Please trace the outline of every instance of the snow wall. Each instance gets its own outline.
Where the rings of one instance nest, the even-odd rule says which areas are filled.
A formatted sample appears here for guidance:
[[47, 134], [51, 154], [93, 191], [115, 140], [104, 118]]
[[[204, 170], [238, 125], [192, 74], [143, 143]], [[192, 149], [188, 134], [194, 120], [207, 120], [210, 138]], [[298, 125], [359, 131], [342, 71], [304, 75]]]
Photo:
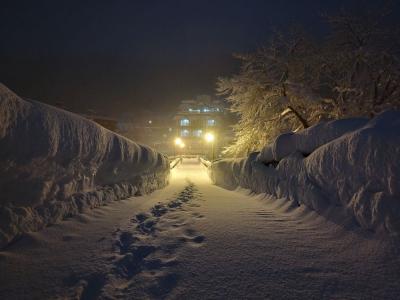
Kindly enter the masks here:
[[34, 101], [23, 100], [0, 83], [0, 248], [6, 245], [23, 232], [36, 231], [47, 225], [90, 208], [96, 207], [111, 201], [126, 198], [133, 195], [145, 194], [168, 184], [169, 166], [169, 159], [149, 147], [137, 144], [77, 115]]
[[394, 235], [400, 235], [400, 111], [387, 111], [370, 120], [359, 118], [338, 120], [319, 124], [299, 132], [283, 134], [277, 137], [273, 143], [264, 147], [261, 152], [253, 153], [242, 159], [225, 159], [214, 162], [209, 170], [212, 181], [223, 188], [233, 189], [239, 186], [250, 189], [257, 193], [266, 193], [278, 198], [285, 198], [297, 205], [304, 205], [321, 213], [334, 209], [346, 216], [351, 216], [365, 229], [377, 231], [383, 230]]

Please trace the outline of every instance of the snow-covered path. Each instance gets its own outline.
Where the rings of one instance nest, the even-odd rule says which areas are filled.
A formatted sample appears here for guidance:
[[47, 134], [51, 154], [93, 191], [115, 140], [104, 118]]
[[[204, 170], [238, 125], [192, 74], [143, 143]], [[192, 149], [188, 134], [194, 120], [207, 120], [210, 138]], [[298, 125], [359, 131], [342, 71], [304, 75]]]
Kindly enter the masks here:
[[185, 160], [183, 164], [173, 170], [169, 186], [150, 195], [117, 202], [52, 226], [38, 233], [30, 234], [7, 249], [0, 253], [0, 299], [52, 299], [56, 298], [107, 299], [150, 299], [154, 298], [195, 299], [398, 299], [400, 292], [400, 260], [393, 247], [353, 227], [345, 229], [307, 210], [290, 208], [283, 202], [249, 194], [247, 190], [228, 191], [211, 184], [204, 168], [195, 160]]

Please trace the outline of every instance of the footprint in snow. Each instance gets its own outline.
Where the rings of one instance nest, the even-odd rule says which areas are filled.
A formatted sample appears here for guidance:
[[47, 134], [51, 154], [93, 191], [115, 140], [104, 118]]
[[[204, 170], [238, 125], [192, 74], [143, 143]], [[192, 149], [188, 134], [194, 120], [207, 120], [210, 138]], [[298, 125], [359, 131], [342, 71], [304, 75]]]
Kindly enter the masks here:
[[199, 213], [187, 214], [182, 214], [181, 211], [185, 210], [184, 206], [198, 206], [190, 202], [200, 194], [191, 182], [173, 199], [166, 203], [157, 203], [147, 212], [138, 214], [130, 220], [133, 228], [122, 230], [118, 228], [112, 233], [115, 237], [114, 248], [115, 254], [107, 260], [112, 264], [112, 269], [107, 273], [112, 279], [105, 280], [105, 276], [82, 278], [80, 283], [82, 299], [95, 299], [101, 295], [103, 287], [108, 281], [117, 283], [110, 294], [132, 292], [141, 285], [150, 298], [162, 298], [169, 294], [176, 286], [179, 279], [178, 275], [173, 272], [173, 267], [179, 263], [176, 257], [176, 251], [186, 244], [192, 246], [200, 246], [206, 238], [191, 228], [181, 231], [187, 225], [190, 218], [199, 218], [204, 217]]

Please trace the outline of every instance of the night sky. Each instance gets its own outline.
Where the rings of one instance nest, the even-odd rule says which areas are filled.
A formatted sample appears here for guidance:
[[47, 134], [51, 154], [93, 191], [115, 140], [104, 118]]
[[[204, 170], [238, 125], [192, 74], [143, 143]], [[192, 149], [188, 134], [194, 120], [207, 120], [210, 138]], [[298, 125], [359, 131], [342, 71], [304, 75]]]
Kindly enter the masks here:
[[[149, 109], [156, 112], [173, 111], [180, 100], [200, 94], [214, 94], [216, 78], [221, 75], [230, 75], [237, 67], [231, 53], [252, 51], [268, 39], [272, 29], [281, 29], [300, 24], [307, 30], [320, 38], [327, 31], [320, 17], [320, 12], [335, 13], [342, 6], [350, 6], [349, 1], [344, 0], [318, 1], [267, 1], [216, 1], [149, 1], [120, 0], [96, 1], [15, 1], [1, 1], [0, 18], [0, 81], [20, 95], [52, 104], [62, 102], [69, 110], [82, 111], [90, 108], [102, 113], [117, 115]], [[364, 2], [380, 2], [376, 1], [352, 1], [352, 8], [364, 7]]]

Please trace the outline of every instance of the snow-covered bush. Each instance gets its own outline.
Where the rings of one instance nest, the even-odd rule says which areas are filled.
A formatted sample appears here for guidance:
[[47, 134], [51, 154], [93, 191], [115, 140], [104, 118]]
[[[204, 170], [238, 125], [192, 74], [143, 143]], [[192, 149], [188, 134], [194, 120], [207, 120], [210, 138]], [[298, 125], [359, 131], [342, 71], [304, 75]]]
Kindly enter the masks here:
[[77, 115], [38, 102], [23, 100], [0, 83], [0, 248], [22, 232], [37, 230], [48, 224], [83, 210], [88, 207], [94, 207], [115, 199], [125, 198], [135, 194], [147, 193], [168, 183], [169, 163], [167, 158], [149, 147], [137, 144]]
[[[209, 169], [213, 183], [232, 189], [239, 186], [250, 189], [258, 193], [266, 193], [278, 198], [285, 198], [296, 204], [302, 204], [321, 213], [330, 207], [353, 217], [363, 228], [375, 230], [383, 229], [393, 234], [400, 234], [400, 111], [386, 111], [368, 122], [364, 119], [350, 119], [324, 123], [290, 135], [286, 134], [277, 138], [271, 146], [265, 146], [262, 153], [254, 153], [243, 159], [226, 159], [215, 162]], [[283, 146], [275, 147], [284, 139]]]

